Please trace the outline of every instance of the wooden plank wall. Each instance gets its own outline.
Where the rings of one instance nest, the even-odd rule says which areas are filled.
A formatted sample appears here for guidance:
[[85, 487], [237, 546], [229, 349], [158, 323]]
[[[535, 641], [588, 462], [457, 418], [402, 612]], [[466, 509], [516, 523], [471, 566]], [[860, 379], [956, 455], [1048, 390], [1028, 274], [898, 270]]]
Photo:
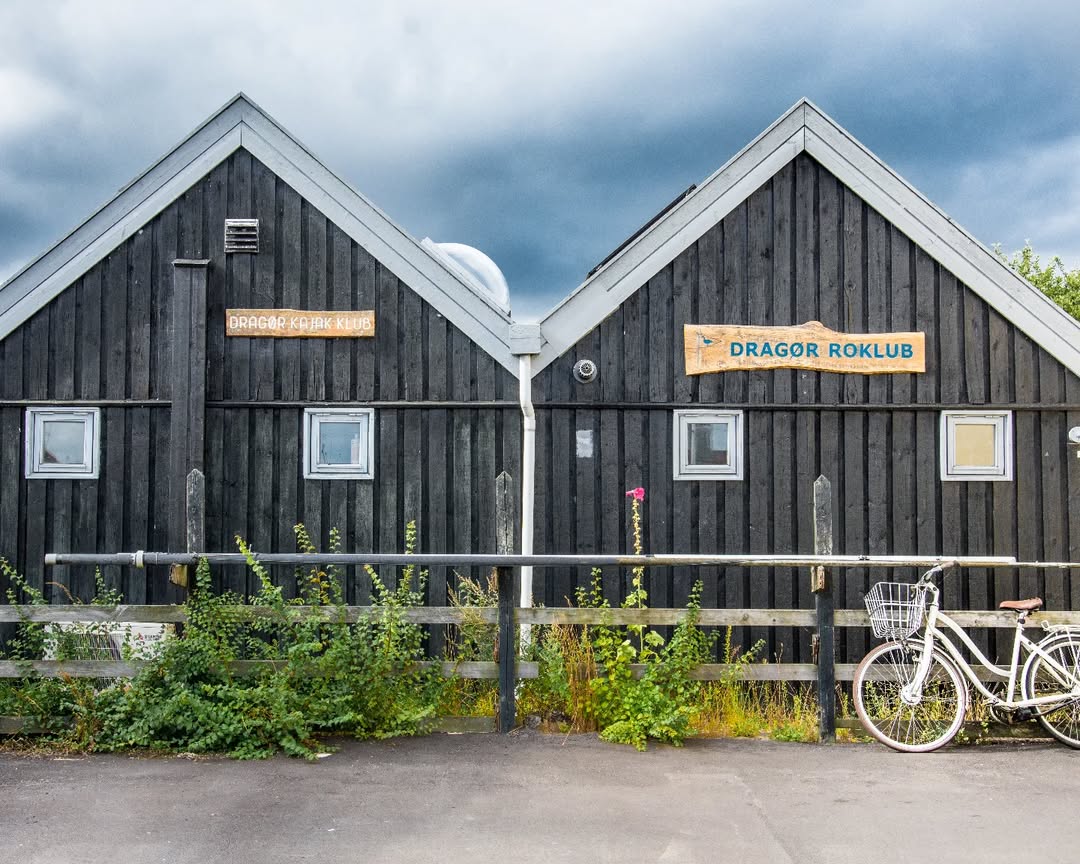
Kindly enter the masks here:
[[[206, 459], [208, 540], [212, 549], [234, 550], [236, 534], [267, 551], [295, 550], [294, 525], [302, 521], [324, 549], [331, 526], [340, 529], [346, 550], [400, 550], [407, 520], [418, 524], [420, 551], [494, 551], [494, 483], [499, 471], [520, 474], [520, 425], [516, 379], [249, 153], [238, 151], [0, 345], [0, 551], [56, 600], [59, 596], [46, 580], [62, 582], [83, 599], [91, 596], [93, 573], [44, 572], [38, 563], [46, 551], [165, 549], [167, 538], [170, 349], [166, 340], [174, 258], [208, 258]], [[103, 411], [102, 472], [97, 481], [27, 481], [22, 478], [22, 408], [21, 399], [144, 400], [138, 404]], [[301, 467], [302, 413], [304, 404], [376, 404], [375, 481], [304, 481]], [[224, 338], [224, 309], [233, 307], [376, 310], [376, 339], [290, 340]], [[105, 575], [133, 602], [169, 602], [180, 596], [161, 573], [112, 568]], [[224, 218], [259, 218], [261, 253], [224, 256]], [[430, 573], [431, 598], [441, 604], [454, 574], [441, 567]], [[221, 586], [244, 592], [254, 589], [250, 575], [239, 569], [219, 574]], [[351, 573], [348, 601], [365, 603], [371, 587], [366, 575]], [[274, 574], [291, 586], [292, 573]]]
[[[1075, 560], [1080, 541], [1080, 494], [1080, 461], [1065, 447], [1066, 431], [1080, 416], [1056, 406], [1079, 405], [1080, 382], [811, 158], [802, 154], [661, 271], [574, 347], [533, 379], [538, 411], [537, 550], [547, 552], [628, 549], [629, 513], [623, 490], [645, 486], [645, 544], [651, 552], [812, 552], [812, 483], [820, 472], [834, 481], [837, 553], [948, 553], [1016, 555], [1026, 559]], [[683, 323], [801, 324], [809, 319], [851, 333], [919, 329], [927, 332], [927, 373], [920, 375], [861, 376], [789, 370], [749, 371], [688, 377], [683, 374]], [[938, 466], [938, 422], [942, 407], [1015, 406], [1016, 479], [1010, 483], [941, 483]], [[743, 482], [672, 481], [672, 410], [694, 404], [744, 409], [746, 474]], [[954, 607], [989, 608], [1015, 596], [1043, 596], [1051, 609], [1072, 609], [1080, 598], [1080, 573], [969, 571], [965, 579], [946, 579], [945, 602]], [[703, 572], [705, 603], [731, 607], [813, 607], [806, 572], [731, 569]], [[769, 655], [808, 660], [807, 633], [758, 631], [736, 634], [743, 645], [766, 637]], [[656, 573], [651, 580], [651, 605], [684, 604], [694, 573]], [[537, 577], [537, 601], [559, 606], [589, 574], [552, 572]], [[868, 583], [887, 577], [854, 569], [837, 574], [837, 606], [860, 607]], [[601, 374], [587, 385], [574, 382], [571, 367], [582, 357], [597, 361]], [[855, 660], [865, 650], [867, 634], [851, 629], [838, 656]], [[580, 429], [593, 429], [596, 445], [592, 458], [575, 458], [574, 438]], [[613, 603], [626, 593], [614, 572], [603, 582]]]
[[[144, 548], [165, 543], [165, 509], [168, 492], [159, 481], [167, 471], [168, 402], [167, 349], [162, 339], [171, 295], [171, 263], [178, 253], [175, 216], [146, 226], [0, 343], [0, 452], [0, 550], [34, 586], [58, 602], [68, 602], [67, 593], [85, 599], [93, 595], [94, 569], [58, 567], [46, 573], [40, 563], [46, 551], [92, 551], [105, 548]], [[100, 477], [96, 480], [24, 480], [23, 475], [23, 400], [109, 400], [130, 405], [104, 408], [101, 415]], [[136, 604], [153, 599], [145, 574], [105, 568], [105, 582]]]

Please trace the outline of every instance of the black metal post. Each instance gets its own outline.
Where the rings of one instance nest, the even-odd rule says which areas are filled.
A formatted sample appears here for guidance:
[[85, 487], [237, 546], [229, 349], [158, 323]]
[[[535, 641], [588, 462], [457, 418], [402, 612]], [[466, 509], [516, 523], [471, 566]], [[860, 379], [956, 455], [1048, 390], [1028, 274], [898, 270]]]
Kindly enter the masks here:
[[516, 685], [515, 669], [516, 641], [514, 637], [513, 615], [514, 603], [512, 568], [500, 567], [497, 571], [498, 588], [499, 704], [498, 728], [500, 732], [506, 733], [512, 730], [516, 723], [515, 689]]

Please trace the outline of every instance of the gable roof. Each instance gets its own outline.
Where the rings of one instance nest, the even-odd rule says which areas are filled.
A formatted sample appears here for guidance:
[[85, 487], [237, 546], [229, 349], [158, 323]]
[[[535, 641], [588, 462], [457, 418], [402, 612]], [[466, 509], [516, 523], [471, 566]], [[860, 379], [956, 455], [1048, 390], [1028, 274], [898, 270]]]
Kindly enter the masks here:
[[680, 254], [800, 153], [809, 154], [990, 305], [1074, 373], [1080, 376], [1080, 323], [1015, 272], [900, 177], [810, 101], [803, 98], [682, 201], [649, 226], [545, 316], [540, 323], [545, 342], [532, 368], [535, 375], [563, 354]]
[[514, 375], [518, 374], [518, 361], [509, 348], [510, 315], [474, 289], [353, 188], [343, 181], [252, 101], [241, 92], [179, 144], [58, 243], [0, 286], [0, 340], [8, 335], [110, 253], [237, 149], [243, 148], [257, 158]]

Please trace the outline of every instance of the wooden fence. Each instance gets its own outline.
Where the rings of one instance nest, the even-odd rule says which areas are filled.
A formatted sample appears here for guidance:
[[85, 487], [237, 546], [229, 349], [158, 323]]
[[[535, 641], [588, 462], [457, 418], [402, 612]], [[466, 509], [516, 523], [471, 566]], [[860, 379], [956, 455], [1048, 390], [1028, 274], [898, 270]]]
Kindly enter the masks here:
[[[408, 620], [421, 624], [448, 625], [483, 622], [498, 627], [498, 645], [517, 645], [521, 627], [552, 624], [675, 625], [689, 613], [684, 609], [515, 608], [514, 573], [518, 567], [587, 567], [728, 566], [808, 568], [817, 609], [701, 609], [698, 624], [719, 627], [785, 627], [814, 629], [815, 663], [702, 664], [690, 674], [697, 680], [743, 679], [817, 682], [821, 742], [835, 740], [835, 682], [852, 680], [855, 664], [834, 662], [835, 628], [864, 628], [870, 625], [865, 610], [833, 609], [829, 571], [846, 567], [888, 568], [933, 566], [1079, 568], [1077, 563], [1019, 562], [1007, 557], [879, 556], [832, 556], [830, 493], [825, 477], [815, 483], [816, 556], [767, 555], [513, 555], [513, 520], [508, 477], [502, 474], [498, 488], [498, 554], [255, 554], [263, 564], [475, 565], [492, 567], [497, 577], [498, 607], [416, 607], [403, 611]], [[27, 621], [57, 623], [182, 623], [187, 619], [183, 606], [145, 606], [41, 605], [37, 606], [0, 606], [0, 624]], [[440, 664], [445, 674], [476, 679], [499, 680], [498, 729], [506, 733], [515, 726], [515, 682], [538, 676], [538, 663], [518, 660], [516, 651], [501, 651], [497, 662], [429, 661]], [[22, 678], [29, 672], [44, 677], [130, 677], [138, 672], [140, 661], [79, 660], [75, 661], [37, 660], [33, 661], [0, 661], [0, 678]], [[237, 553], [137, 553], [47, 555], [47, 564], [144, 565], [193, 566], [203, 557], [213, 564], [244, 564], [246, 559]], [[950, 616], [964, 627], [1015, 628], [1016, 614], [1002, 611], [950, 611]], [[1080, 612], [1047, 611], [1031, 614], [1027, 625], [1080, 624]], [[340, 607], [290, 607], [289, 614], [341, 621]], [[347, 623], [378, 612], [375, 606], [344, 607]], [[275, 661], [237, 661], [233, 668], [239, 673], [250, 672]], [[252, 617], [274, 613], [253, 606], [238, 606], [236, 615]], [[987, 669], [976, 669], [986, 681], [994, 678]]]

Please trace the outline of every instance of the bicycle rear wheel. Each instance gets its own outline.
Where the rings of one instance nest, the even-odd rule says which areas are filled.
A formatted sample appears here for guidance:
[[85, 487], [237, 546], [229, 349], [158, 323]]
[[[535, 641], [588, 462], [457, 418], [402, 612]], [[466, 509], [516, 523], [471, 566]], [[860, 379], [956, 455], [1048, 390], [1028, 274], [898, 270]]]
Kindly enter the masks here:
[[957, 734], [964, 719], [967, 705], [967, 686], [954, 663], [940, 651], [934, 650], [921, 698], [916, 704], [909, 704], [902, 698], [901, 691], [914, 677], [923, 645], [913, 643], [889, 642], [872, 649], [857, 667], [853, 681], [853, 693], [856, 712], [863, 725], [876, 740], [894, 749], [904, 752], [928, 752], [945, 745]]
[[1036, 698], [1062, 694], [1063, 700], [1060, 705], [1043, 706], [1036, 708], [1038, 721], [1054, 737], [1071, 748], [1080, 749], [1080, 699], [1071, 693], [1080, 679], [1080, 637], [1065, 635], [1044, 640], [1039, 646], [1049, 657], [1033, 653], [1022, 682], [1022, 692], [1025, 698]]

